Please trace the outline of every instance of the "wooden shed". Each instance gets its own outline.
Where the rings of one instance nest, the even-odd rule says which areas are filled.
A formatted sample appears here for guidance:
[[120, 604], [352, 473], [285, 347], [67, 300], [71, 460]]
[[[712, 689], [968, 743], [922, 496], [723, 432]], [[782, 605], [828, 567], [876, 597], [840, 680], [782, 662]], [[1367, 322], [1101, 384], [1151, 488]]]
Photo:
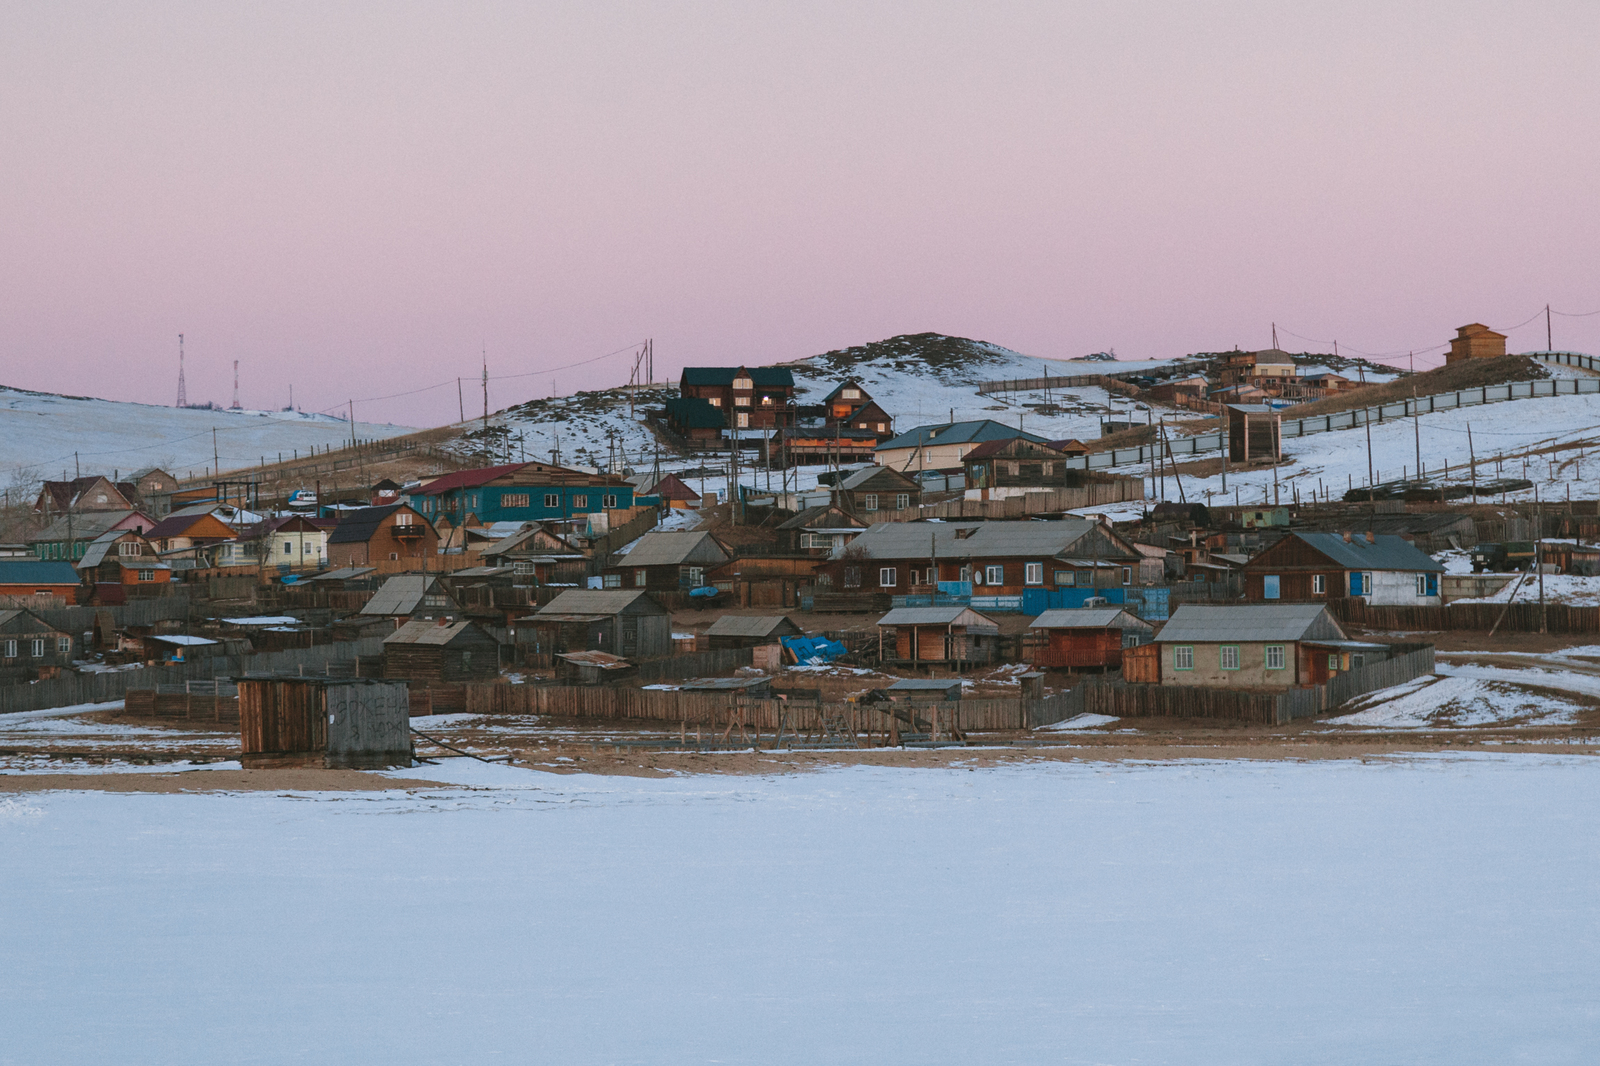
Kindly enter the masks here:
[[1029, 626], [1026, 660], [1038, 667], [1080, 670], [1113, 670], [1121, 667], [1125, 648], [1135, 647], [1152, 641], [1154, 627], [1121, 607], [1106, 607], [1048, 610], [1039, 615]]
[[1226, 417], [1228, 433], [1228, 460], [1235, 463], [1276, 462], [1281, 458], [1281, 417], [1276, 409], [1264, 404], [1231, 403], [1226, 405]]
[[532, 651], [539, 655], [555, 655], [575, 651], [593, 650], [638, 659], [672, 656], [671, 614], [644, 591], [569, 590], [562, 592], [537, 612], [518, 621], [518, 640], [526, 645], [531, 637]]
[[899, 680], [881, 691], [887, 693], [890, 699], [925, 702], [935, 700], [949, 702], [959, 701], [962, 697], [962, 683], [960, 679], [909, 678]]
[[421, 681], [454, 683], [474, 681], [491, 681], [499, 676], [499, 642], [473, 622], [416, 620], [408, 623], [384, 639], [384, 677]]
[[308, 677], [248, 677], [238, 679], [241, 758], [244, 767], [314, 766], [367, 769], [412, 766], [413, 754], [409, 730], [409, 696], [405, 684], [363, 679]]
[[597, 651], [581, 651], [561, 654], [554, 657], [558, 679], [585, 685], [591, 685], [621, 682], [637, 675], [637, 668], [626, 660], [614, 655]]
[[[886, 662], [910, 665], [940, 665], [960, 669], [975, 663], [987, 663], [995, 658], [998, 633], [998, 624], [966, 606], [895, 608], [878, 620], [882, 658]], [[885, 643], [886, 630], [893, 632], [892, 643]]]
[[736, 649], [776, 643], [781, 637], [803, 635], [803, 630], [786, 615], [772, 616], [726, 616], [713, 623], [708, 631], [711, 650]]

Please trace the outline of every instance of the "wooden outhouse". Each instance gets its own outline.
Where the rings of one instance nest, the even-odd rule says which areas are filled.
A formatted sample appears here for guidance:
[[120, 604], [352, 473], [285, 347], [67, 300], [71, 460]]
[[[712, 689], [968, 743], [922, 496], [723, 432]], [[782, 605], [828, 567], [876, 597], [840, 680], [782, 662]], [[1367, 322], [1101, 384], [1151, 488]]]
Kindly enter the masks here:
[[301, 766], [368, 769], [411, 766], [414, 761], [409, 729], [409, 698], [406, 684], [364, 679], [309, 677], [247, 677], [238, 679], [241, 761], [246, 768]]

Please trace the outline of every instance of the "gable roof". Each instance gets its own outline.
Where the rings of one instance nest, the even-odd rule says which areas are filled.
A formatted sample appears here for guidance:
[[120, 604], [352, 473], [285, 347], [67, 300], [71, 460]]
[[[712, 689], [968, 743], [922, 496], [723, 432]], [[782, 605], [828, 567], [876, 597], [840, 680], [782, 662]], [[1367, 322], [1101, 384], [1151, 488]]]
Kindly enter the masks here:
[[480, 486], [504, 475], [514, 473], [531, 464], [523, 463], [514, 463], [452, 472], [433, 479], [421, 487], [411, 491], [410, 495], [434, 495], [454, 489]]
[[[1061, 556], [1096, 529], [1098, 524], [1090, 519], [1064, 519], [1049, 521], [1007, 521], [875, 523], [850, 543], [851, 551], [864, 551], [869, 559], [927, 559], [932, 553], [945, 560], [964, 558], [1034, 556], [1041, 559]], [[1097, 527], [1116, 544], [1121, 539], [1108, 526]], [[1138, 556], [1130, 550], [1123, 553], [1131, 559]]]
[[642, 494], [647, 495], [654, 495], [666, 500], [700, 500], [700, 494], [696, 492], [676, 475], [669, 473], [664, 476], [653, 486]]
[[[96, 538], [85, 550], [83, 555], [75, 564], [80, 571], [95, 568], [103, 562], [113, 546], [126, 537], [138, 537], [142, 542], [143, 536], [130, 530], [110, 530]], [[153, 556], [147, 557], [142, 555], [137, 557], [142, 563], [155, 563], [159, 561]]]
[[997, 625], [994, 621], [965, 606], [956, 605], [936, 607], [904, 607], [891, 610], [877, 621], [877, 626], [914, 625], [948, 625], [952, 624], [977, 625]]
[[1345, 639], [1346, 635], [1326, 607], [1319, 604], [1279, 604], [1211, 605], [1183, 604], [1175, 610], [1157, 638], [1159, 643], [1210, 643], [1280, 641], [1288, 642], [1318, 639]]
[[405, 624], [383, 639], [383, 645], [400, 644], [441, 646], [450, 644], [458, 637], [469, 632], [475, 626], [471, 621], [465, 620], [441, 625], [434, 621], [416, 620]]
[[841, 393], [847, 388], [856, 388], [860, 394], [859, 400], [851, 400], [861, 406], [872, 399], [870, 395], [857, 379], [847, 379], [841, 382], [820, 401], [821, 405], [831, 404], [835, 399], [840, 398]]
[[405, 506], [399, 503], [359, 509], [345, 516], [329, 535], [328, 543], [332, 545], [342, 543], [364, 543], [370, 540], [384, 520]]
[[65, 516], [56, 519], [41, 532], [28, 538], [30, 543], [65, 541], [70, 538], [76, 540], [91, 540], [125, 521], [138, 519], [131, 524], [141, 525], [147, 530], [155, 525], [156, 521], [139, 511], [130, 510], [75, 513], [69, 518]]
[[1001, 454], [1021, 441], [1044, 449], [1047, 453], [1061, 451], [1056, 445], [1046, 441], [1033, 441], [1014, 436], [1010, 438], [990, 440], [983, 443], [974, 448], [963, 457], [963, 462], [978, 460]]
[[1374, 534], [1374, 542], [1369, 544], [1364, 534], [1355, 536], [1347, 543], [1340, 533], [1319, 533], [1291, 532], [1288, 536], [1297, 538], [1343, 567], [1359, 570], [1394, 570], [1443, 572], [1444, 566], [1400, 536], [1391, 534]]
[[12, 609], [0, 610], [0, 628], [22, 619], [32, 619], [38, 630], [57, 632], [62, 631], [26, 609]]
[[654, 609], [645, 611], [651, 614], [669, 614], [660, 604], [643, 591], [614, 591], [569, 589], [558, 594], [550, 603], [543, 606], [531, 616], [536, 621], [548, 616], [570, 615], [591, 616], [606, 616], [620, 613], [630, 607], [639, 606]]
[[708, 630], [709, 636], [753, 637], [758, 638], [779, 635], [799, 635], [803, 631], [786, 615], [772, 616], [725, 616], [714, 622]]
[[378, 615], [385, 616], [408, 615], [414, 613], [438, 579], [432, 575], [401, 574], [392, 576], [385, 581], [358, 613], [362, 615]]
[[645, 533], [615, 565], [629, 567], [641, 567], [700, 563], [716, 565], [729, 561], [729, 556], [708, 531], [672, 531]]
[[1029, 624], [1029, 628], [1049, 629], [1094, 628], [1130, 628], [1151, 629], [1150, 624], [1140, 619], [1121, 607], [1099, 607], [1095, 608], [1055, 609], [1043, 612]]
[[71, 563], [63, 561], [45, 561], [30, 559], [0, 558], [0, 585], [76, 585], [79, 581], [78, 574]]
[[828, 529], [849, 530], [864, 530], [868, 525], [837, 506], [826, 504], [811, 507], [801, 511], [777, 526], [779, 530], [799, 529], [804, 530]]
[[[153, 539], [168, 538], [187, 535], [192, 536], [232, 538], [236, 535], [236, 531], [206, 510], [199, 513], [169, 515], [143, 535]], [[220, 533], [214, 530], [207, 531], [205, 527], [209, 524], [220, 529]], [[200, 528], [190, 533], [196, 526]]]
[[683, 386], [731, 386], [739, 370], [744, 369], [755, 388], [794, 388], [793, 372], [787, 367], [753, 367], [687, 367], [683, 369], [680, 382]]
[[886, 475], [892, 480], [902, 484], [909, 489], [921, 490], [921, 484], [904, 473], [885, 466], [868, 466], [851, 473], [838, 484], [839, 489], [853, 490], [867, 484], [878, 477]]
[[1280, 349], [1268, 349], [1259, 351], [1253, 353], [1253, 360], [1256, 365], [1265, 364], [1293, 364], [1293, 357], [1285, 351]]
[[876, 446], [877, 451], [910, 448], [934, 443], [942, 445], [970, 443], [975, 444], [996, 440], [1020, 438], [1040, 443], [1045, 443], [1043, 438], [991, 420], [981, 420], [919, 426]]

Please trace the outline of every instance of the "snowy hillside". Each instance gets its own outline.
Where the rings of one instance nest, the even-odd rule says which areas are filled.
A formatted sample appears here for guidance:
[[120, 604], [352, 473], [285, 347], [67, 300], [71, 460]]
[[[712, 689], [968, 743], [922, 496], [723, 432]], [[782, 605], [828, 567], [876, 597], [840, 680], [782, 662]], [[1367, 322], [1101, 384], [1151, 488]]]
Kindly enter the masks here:
[[[1131, 370], [1159, 370], [1165, 362], [1137, 363], [1090, 360], [1054, 360], [1028, 356], [990, 343], [921, 333], [822, 354], [787, 364], [794, 373], [800, 403], [817, 403], [840, 382], [853, 378], [894, 417], [897, 431], [948, 420], [991, 419], [1054, 439], [1099, 437], [1101, 418], [1144, 421], [1149, 415], [1145, 407], [1092, 386], [1060, 391], [979, 396], [976, 387], [987, 380], [1103, 374]], [[654, 457], [655, 439], [637, 417], [629, 419], [629, 390], [614, 389], [535, 401], [503, 411], [494, 419], [511, 430], [511, 456], [547, 459], [558, 449], [563, 462], [605, 466], [615, 447], [621, 464], [647, 469]], [[675, 388], [640, 389], [635, 400], [636, 409], [659, 406], [677, 393]], [[1034, 407], [1048, 402], [1058, 409], [1045, 415]], [[1187, 413], [1165, 410], [1168, 419], [1188, 417]], [[664, 468], [682, 465], [663, 459]]]
[[[348, 423], [328, 416], [285, 411], [261, 412], [175, 408], [84, 397], [73, 397], [0, 387], [0, 477], [17, 478], [57, 477], [74, 468], [74, 456], [83, 472], [126, 472], [146, 466], [160, 466], [181, 477], [213, 464], [213, 431], [223, 470], [258, 463], [262, 457], [348, 442], [352, 433]], [[357, 422], [354, 433], [362, 439], [386, 438], [414, 431], [407, 427]]]

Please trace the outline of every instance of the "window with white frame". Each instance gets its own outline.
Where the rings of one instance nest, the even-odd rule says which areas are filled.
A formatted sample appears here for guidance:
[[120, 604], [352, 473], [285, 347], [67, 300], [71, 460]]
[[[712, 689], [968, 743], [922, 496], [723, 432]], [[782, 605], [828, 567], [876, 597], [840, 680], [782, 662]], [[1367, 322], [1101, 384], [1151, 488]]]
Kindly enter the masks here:
[[753, 387], [753, 380], [748, 377], [738, 377], [733, 380], [732, 387], [736, 390], [751, 390]]
[[34, 658], [43, 658], [45, 654], [46, 642], [44, 638], [34, 638], [31, 643], [31, 653]]
[[634, 569], [634, 577], [635, 587], [642, 588], [646, 587], [648, 580], [648, 573], [646, 569]]
[[828, 548], [830, 544], [830, 539], [827, 534], [811, 533], [802, 533], [801, 542], [802, 548], [813, 549]]
[[57, 646], [58, 653], [65, 656], [70, 654], [72, 646], [72, 638], [67, 636], [58, 637]]
[[142, 554], [142, 545], [136, 541], [125, 541], [118, 544], [118, 554], [121, 556], [137, 556]]
[[1427, 596], [1427, 576], [1423, 573], [1415, 574], [1416, 596]]
[[573, 507], [575, 510], [588, 508], [588, 494], [581, 494], [573, 496]]
[[155, 580], [155, 570], [139, 570], [137, 579], [142, 582]]
[[866, 511], [874, 511], [878, 510], [878, 494], [865, 494], [863, 497], [863, 509]]
[[896, 495], [896, 510], [904, 510], [910, 507], [910, 495], [907, 493], [901, 493]]
[[1044, 581], [1044, 564], [1040, 562], [1030, 562], [1025, 564], [1025, 584], [1032, 585], [1042, 585]]
[[602, 576], [602, 588], [620, 588], [622, 583], [620, 574], [606, 574]]
[[751, 405], [750, 397], [740, 396], [735, 398], [735, 407], [747, 407]]
[[897, 569], [892, 567], [880, 568], [879, 577], [880, 587], [893, 587], [897, 585]]
[[556, 508], [560, 506], [560, 495], [556, 493], [548, 493], [544, 495], [544, 506], [547, 508]]
[[603, 507], [607, 509], [616, 509], [618, 506], [618, 496], [615, 494], [604, 494], [602, 502]]
[[1321, 574], [1317, 574], [1312, 576], [1312, 592], [1316, 595], [1323, 595], [1326, 591], [1326, 576]]
[[1286, 660], [1285, 647], [1281, 645], [1266, 645], [1265, 650], [1265, 667], [1270, 670], [1279, 670], [1286, 668]]
[[989, 565], [985, 567], [985, 583], [992, 586], [999, 585], [1003, 585], [1005, 581], [1003, 565]]
[[1132, 567], [1122, 567], [1122, 583], [1124, 586], [1128, 586], [1132, 584]]
[[1240, 650], [1238, 646], [1232, 645], [1222, 645], [1219, 650], [1219, 667], [1224, 670], [1237, 670], [1241, 668]]
[[1194, 646], [1178, 645], [1173, 647], [1173, 666], [1175, 670], [1194, 670]]
[[1362, 588], [1362, 595], [1371, 595], [1373, 584], [1373, 576], [1371, 572], [1363, 572], [1361, 576]]
[[4, 642], [4, 658], [9, 659], [17, 658], [18, 642], [14, 639], [9, 639]]
[[530, 493], [501, 493], [501, 507], [506, 508], [525, 508], [530, 506]]

